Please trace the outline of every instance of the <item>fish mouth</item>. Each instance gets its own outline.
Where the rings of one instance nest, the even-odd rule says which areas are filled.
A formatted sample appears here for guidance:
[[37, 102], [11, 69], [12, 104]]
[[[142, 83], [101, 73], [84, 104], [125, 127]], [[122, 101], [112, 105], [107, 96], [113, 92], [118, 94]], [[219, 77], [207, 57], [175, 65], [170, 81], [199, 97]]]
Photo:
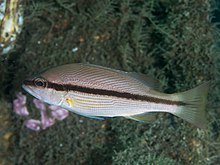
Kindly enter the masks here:
[[42, 100], [42, 99], [38, 94], [32, 87], [33, 86], [30, 86], [23, 84], [22, 87], [25, 91], [34, 97], [40, 100]]
[[34, 96], [33, 94], [35, 93], [32, 88], [33, 88], [34, 84], [32, 79], [27, 79], [23, 81], [22, 86], [23, 89], [30, 94]]
[[28, 85], [23, 84], [22, 87], [25, 91], [31, 94], [33, 93], [33, 92], [30, 87], [26, 86]]

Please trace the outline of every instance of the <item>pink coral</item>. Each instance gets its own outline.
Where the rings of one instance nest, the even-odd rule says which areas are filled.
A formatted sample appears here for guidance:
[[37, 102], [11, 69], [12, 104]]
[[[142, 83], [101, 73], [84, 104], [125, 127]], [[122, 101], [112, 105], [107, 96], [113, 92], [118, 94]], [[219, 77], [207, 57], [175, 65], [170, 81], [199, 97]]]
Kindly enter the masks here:
[[33, 102], [36, 108], [40, 110], [41, 111], [45, 111], [46, 110], [46, 106], [45, 103], [35, 98], [34, 97]]
[[42, 129], [45, 129], [52, 126], [55, 122], [55, 119], [51, 117], [48, 116], [46, 111], [41, 111], [41, 117]]
[[49, 109], [53, 110], [51, 112], [52, 117], [56, 119], [61, 121], [62, 120], [66, 118], [69, 114], [69, 111], [60, 107], [52, 105], [51, 106], [50, 104]]
[[16, 94], [16, 98], [17, 99], [13, 100], [13, 109], [15, 113], [21, 116], [28, 116], [29, 114], [29, 113], [26, 106], [26, 96], [24, 95], [20, 92]]
[[39, 131], [41, 128], [41, 122], [42, 121], [33, 119], [30, 119], [26, 120], [24, 125], [28, 128], [35, 131]]
[[[35, 106], [40, 112], [41, 116], [41, 120], [30, 119], [26, 120], [24, 125], [28, 128], [35, 131], [38, 131], [42, 129], [44, 130], [53, 125], [54, 125], [56, 120], [60, 120], [60, 121], [64, 119], [69, 115], [69, 111], [66, 110], [60, 107], [59, 107], [52, 105], [48, 106], [48, 110], [45, 103], [37, 99], [33, 99], [33, 102]], [[21, 93], [16, 94], [16, 96], [18, 98], [13, 101], [14, 112], [21, 116], [23, 116], [27, 117], [29, 114], [29, 113], [26, 106], [26, 96]], [[52, 111], [48, 111], [49, 108]]]

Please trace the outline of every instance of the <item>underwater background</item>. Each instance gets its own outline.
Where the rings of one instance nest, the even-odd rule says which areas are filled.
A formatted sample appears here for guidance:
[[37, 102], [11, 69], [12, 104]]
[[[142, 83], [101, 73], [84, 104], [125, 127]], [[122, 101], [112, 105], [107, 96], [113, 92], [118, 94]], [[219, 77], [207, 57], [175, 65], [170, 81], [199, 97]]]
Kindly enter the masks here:
[[[179, 165], [186, 164], [205, 165], [220, 164], [220, 58], [219, 54], [220, 38], [218, 26], [220, 15], [220, 2], [205, 0], [119, 0], [37, 0], [21, 1], [24, 13], [24, 21], [21, 33], [17, 38], [14, 49], [7, 54], [1, 55], [0, 74], [0, 165], [7, 165], [15, 164], [28, 165], [32, 164], [63, 165], [68, 164], [85, 165], [89, 164], [124, 165], [148, 164], [157, 165]], [[211, 80], [209, 95], [206, 108], [209, 125], [207, 130], [199, 129], [181, 119], [168, 114], [161, 114], [155, 122], [149, 123], [141, 123], [123, 118], [108, 118], [102, 121], [87, 118], [71, 113], [65, 120], [57, 122], [52, 127], [38, 132], [30, 130], [24, 126], [24, 118], [13, 112], [13, 103], [16, 93], [21, 92], [27, 95], [28, 109], [32, 118], [40, 118], [39, 110], [32, 104], [32, 97], [21, 88], [22, 81], [26, 78], [35, 75], [41, 71], [58, 65], [77, 62], [89, 63], [126, 71], [143, 73], [156, 78], [161, 82], [164, 92], [171, 93], [184, 91], [192, 88], [206, 81]]]

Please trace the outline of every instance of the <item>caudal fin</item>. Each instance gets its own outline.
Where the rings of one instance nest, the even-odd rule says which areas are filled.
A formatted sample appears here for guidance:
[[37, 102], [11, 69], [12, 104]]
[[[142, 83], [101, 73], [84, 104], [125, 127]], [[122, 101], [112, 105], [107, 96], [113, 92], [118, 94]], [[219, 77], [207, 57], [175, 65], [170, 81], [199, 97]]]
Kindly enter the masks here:
[[207, 121], [206, 117], [205, 112], [206, 99], [210, 82], [206, 82], [206, 83], [187, 91], [175, 94], [180, 100], [181, 101], [185, 103], [185, 105], [180, 107], [178, 110], [173, 113], [175, 115], [191, 123], [200, 128], [206, 128], [207, 126]]

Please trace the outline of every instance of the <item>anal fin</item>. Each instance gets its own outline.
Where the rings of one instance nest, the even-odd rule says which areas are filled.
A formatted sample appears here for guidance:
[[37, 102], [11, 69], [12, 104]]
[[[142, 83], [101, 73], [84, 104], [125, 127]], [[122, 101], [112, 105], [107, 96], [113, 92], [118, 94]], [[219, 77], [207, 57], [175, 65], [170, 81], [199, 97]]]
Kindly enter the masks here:
[[154, 113], [144, 113], [142, 114], [130, 116], [124, 116], [127, 118], [138, 121], [141, 121], [144, 122], [142, 121], [151, 122], [155, 120], [156, 120], [156, 115], [158, 114]]

